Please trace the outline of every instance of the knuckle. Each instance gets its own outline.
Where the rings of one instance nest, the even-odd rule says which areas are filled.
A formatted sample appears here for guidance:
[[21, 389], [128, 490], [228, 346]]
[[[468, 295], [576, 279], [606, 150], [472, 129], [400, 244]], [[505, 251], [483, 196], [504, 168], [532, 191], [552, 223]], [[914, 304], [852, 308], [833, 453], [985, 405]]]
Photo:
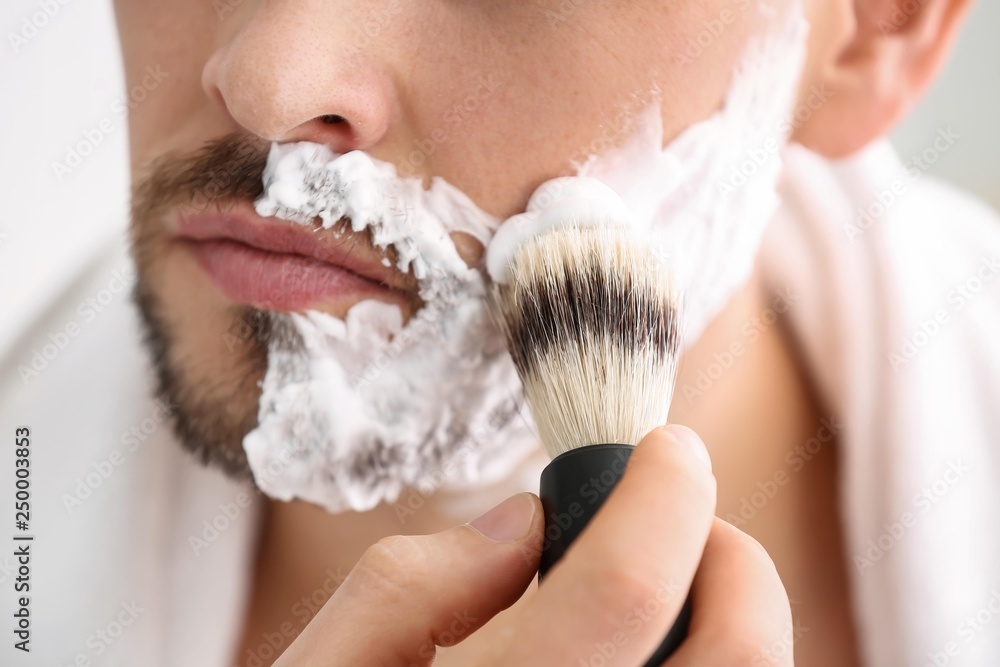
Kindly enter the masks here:
[[717, 656], [719, 664], [738, 665], [749, 667], [787, 667], [793, 665], [793, 651], [791, 646], [779, 646], [776, 642], [767, 640], [766, 638], [730, 637], [717, 644]]
[[669, 493], [670, 501], [683, 507], [685, 515], [693, 519], [697, 519], [704, 528], [706, 538], [715, 518], [716, 508], [716, 487], [715, 478], [709, 473], [703, 469], [692, 471], [691, 475], [685, 471], [681, 473], [672, 475], [663, 483], [665, 487], [669, 484]]
[[717, 500], [717, 489], [715, 476], [703, 466], [697, 463], [685, 477], [689, 486], [690, 501], [710, 514], [714, 514]]
[[741, 563], [742, 567], [760, 576], [768, 578], [772, 584], [778, 587], [784, 596], [784, 588], [771, 557], [761, 543], [751, 536], [721, 520], [717, 520], [719, 525], [724, 526], [723, 530], [729, 533], [728, 538], [729, 546], [732, 551], [732, 558]]
[[418, 577], [424, 570], [426, 555], [418, 540], [403, 536], [391, 536], [378, 541], [366, 550], [352, 572], [352, 577], [356, 577], [356, 583], [370, 595], [387, 602], [402, 602], [410, 598], [408, 582]]
[[756, 539], [723, 521], [717, 519], [710, 542], [717, 551], [716, 556], [721, 557], [722, 567], [731, 572], [739, 572], [741, 579], [750, 584], [745, 604], [753, 605], [754, 614], [731, 614], [716, 628], [719, 640], [716, 644], [721, 655], [726, 658], [726, 664], [741, 664], [763, 667], [793, 665], [794, 641], [799, 631], [793, 623], [790, 604], [785, 587], [769, 554]]
[[591, 578], [588, 587], [588, 597], [594, 610], [620, 619], [628, 611], [638, 607], [643, 607], [653, 594], [653, 588], [645, 575], [620, 558], [612, 558], [610, 566], [606, 564], [600, 573]]

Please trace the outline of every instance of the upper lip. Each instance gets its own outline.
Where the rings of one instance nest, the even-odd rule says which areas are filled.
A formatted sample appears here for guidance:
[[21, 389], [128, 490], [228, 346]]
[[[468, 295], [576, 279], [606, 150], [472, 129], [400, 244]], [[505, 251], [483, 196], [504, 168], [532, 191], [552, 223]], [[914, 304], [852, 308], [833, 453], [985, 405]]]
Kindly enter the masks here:
[[179, 236], [197, 241], [220, 240], [232, 240], [266, 251], [298, 255], [341, 267], [357, 275], [390, 288], [413, 292], [417, 289], [416, 280], [411, 276], [383, 263], [385, 255], [376, 251], [367, 242], [348, 232], [336, 236], [331, 232], [275, 218], [265, 218], [258, 215], [249, 204], [240, 203], [224, 211], [209, 211], [189, 216], [182, 215], [177, 219]]

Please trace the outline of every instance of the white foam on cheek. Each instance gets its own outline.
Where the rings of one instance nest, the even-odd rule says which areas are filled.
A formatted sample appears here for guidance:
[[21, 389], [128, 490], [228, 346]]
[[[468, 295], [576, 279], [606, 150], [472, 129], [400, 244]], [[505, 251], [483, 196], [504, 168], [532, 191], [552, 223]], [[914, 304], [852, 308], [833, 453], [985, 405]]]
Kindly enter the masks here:
[[498, 229], [487, 247], [485, 259], [486, 269], [492, 280], [503, 283], [508, 280], [508, 266], [513, 255], [524, 242], [548, 230], [572, 224], [581, 227], [609, 225], [632, 225], [633, 215], [619, 195], [605, 184], [597, 179], [582, 177], [560, 177], [543, 183], [533, 194], [527, 205], [525, 212], [507, 219]]
[[[272, 497], [288, 500], [298, 496], [333, 511], [369, 509], [380, 502], [394, 502], [405, 488], [452, 489], [493, 481], [507, 474], [538, 446], [513, 365], [486, 307], [484, 276], [463, 264], [448, 234], [460, 230], [487, 244], [498, 222], [480, 210], [459, 190], [436, 178], [426, 190], [418, 179], [398, 178], [394, 168], [357, 151], [337, 156], [322, 145], [305, 143], [273, 146], [265, 174], [265, 194], [257, 203], [258, 212], [310, 224], [318, 217], [328, 229], [347, 215], [355, 232], [368, 231], [377, 245], [397, 250], [400, 270], [413, 270], [425, 305], [404, 326], [398, 306], [368, 300], [355, 305], [344, 320], [320, 313], [275, 315], [256, 427], [243, 442], [257, 485]], [[580, 166], [578, 176], [552, 180], [537, 191], [525, 214], [504, 222], [487, 248], [489, 271], [502, 279], [507, 260], [524, 238], [565, 223], [632, 224], [648, 232], [661, 245], [686, 294], [685, 335], [690, 343], [749, 275], [762, 232], [777, 202], [775, 186], [782, 164], [778, 153], [790, 126], [783, 119], [790, 109], [803, 54], [806, 23], [797, 9], [781, 34], [751, 40], [721, 111], [687, 130], [664, 149], [659, 107], [650, 108], [627, 143]]]
[[[749, 277], [764, 229], [779, 205], [776, 187], [782, 166], [781, 152], [791, 129], [789, 118], [803, 61], [808, 25], [797, 6], [781, 32], [752, 40], [728, 90], [722, 110], [687, 129], [664, 148], [661, 107], [655, 103], [637, 118], [634, 131], [622, 146], [592, 158], [578, 168], [578, 177], [558, 178], [543, 184], [533, 198], [545, 199], [536, 210], [510, 218], [501, 225], [487, 251], [487, 265], [494, 280], [504, 280], [509, 259], [523, 241], [544, 229], [580, 223], [582, 215], [590, 215], [587, 225], [623, 220], [649, 235], [673, 273], [684, 296], [684, 341], [690, 345]], [[585, 190], [596, 181], [615, 194], [591, 195]]]

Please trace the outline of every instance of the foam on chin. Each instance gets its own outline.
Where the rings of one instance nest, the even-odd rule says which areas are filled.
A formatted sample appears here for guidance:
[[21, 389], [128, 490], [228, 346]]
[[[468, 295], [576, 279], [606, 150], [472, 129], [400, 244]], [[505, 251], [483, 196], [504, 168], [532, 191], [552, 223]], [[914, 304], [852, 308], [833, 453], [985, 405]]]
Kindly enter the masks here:
[[[804, 50], [806, 24], [797, 7], [781, 33], [750, 41], [721, 111], [690, 128], [664, 148], [659, 105], [653, 105], [638, 120], [635, 133], [620, 147], [579, 165], [578, 176], [551, 180], [536, 191], [526, 213], [509, 219], [492, 234], [498, 222], [477, 208], [464, 194], [439, 178], [426, 191], [418, 178], [400, 179], [392, 166], [358, 152], [338, 155], [311, 143], [273, 145], [265, 174], [265, 194], [257, 203], [257, 212], [309, 224], [318, 216], [326, 228], [350, 215], [353, 231], [369, 230], [377, 246], [396, 248], [400, 270], [413, 269], [425, 304], [404, 327], [398, 307], [368, 300], [352, 307], [344, 321], [322, 313], [277, 314], [256, 426], [243, 443], [258, 486], [271, 496], [286, 500], [297, 497], [322, 505], [330, 511], [363, 510], [395, 500], [404, 489], [451, 489], [499, 480], [539, 445], [513, 366], [487, 309], [484, 276], [462, 263], [447, 233], [462, 230], [487, 245], [487, 268], [494, 278], [503, 279], [507, 259], [524, 239], [552, 227], [581, 221], [632, 224], [648, 233], [665, 254], [685, 295], [685, 342], [691, 343], [750, 274], [762, 232], [778, 203], [775, 187], [782, 164], [777, 149], [754, 161], [755, 151], [784, 144], [791, 126], [783, 120], [791, 108]], [[750, 160], [753, 173], [741, 181], [732, 177]]]
[[498, 221], [476, 208], [459, 190], [437, 178], [426, 191], [418, 179], [399, 179], [391, 164], [378, 162], [361, 152], [336, 155], [323, 146], [303, 143], [272, 147], [265, 175], [265, 195], [255, 204], [259, 213], [310, 224], [317, 216], [328, 229], [344, 216], [350, 216], [353, 231], [369, 230], [376, 246], [397, 249], [399, 270], [413, 270], [425, 305], [404, 325], [398, 306], [370, 300], [354, 305], [343, 320], [321, 313], [275, 314], [256, 426], [242, 442], [257, 484], [267, 494], [286, 501], [298, 496], [334, 511], [370, 509], [382, 501], [393, 501], [407, 486], [429, 491], [476, 481], [496, 479], [507, 472], [509, 456], [516, 462], [536, 446], [528, 420], [519, 413], [523, 404], [516, 372], [487, 309], [484, 275], [463, 263], [447, 233], [460, 230], [485, 242]]

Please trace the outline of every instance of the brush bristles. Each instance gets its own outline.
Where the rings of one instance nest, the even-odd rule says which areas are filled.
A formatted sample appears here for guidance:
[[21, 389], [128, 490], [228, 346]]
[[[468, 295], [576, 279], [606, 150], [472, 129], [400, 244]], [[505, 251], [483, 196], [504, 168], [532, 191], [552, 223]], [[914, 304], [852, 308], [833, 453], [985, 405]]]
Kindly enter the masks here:
[[671, 276], [651, 245], [624, 227], [565, 227], [539, 235], [519, 248], [510, 261], [510, 281], [493, 286], [493, 298], [500, 324], [544, 445], [552, 458], [573, 448], [602, 443], [635, 444], [653, 428], [665, 424], [672, 396], [679, 344], [678, 299]]

